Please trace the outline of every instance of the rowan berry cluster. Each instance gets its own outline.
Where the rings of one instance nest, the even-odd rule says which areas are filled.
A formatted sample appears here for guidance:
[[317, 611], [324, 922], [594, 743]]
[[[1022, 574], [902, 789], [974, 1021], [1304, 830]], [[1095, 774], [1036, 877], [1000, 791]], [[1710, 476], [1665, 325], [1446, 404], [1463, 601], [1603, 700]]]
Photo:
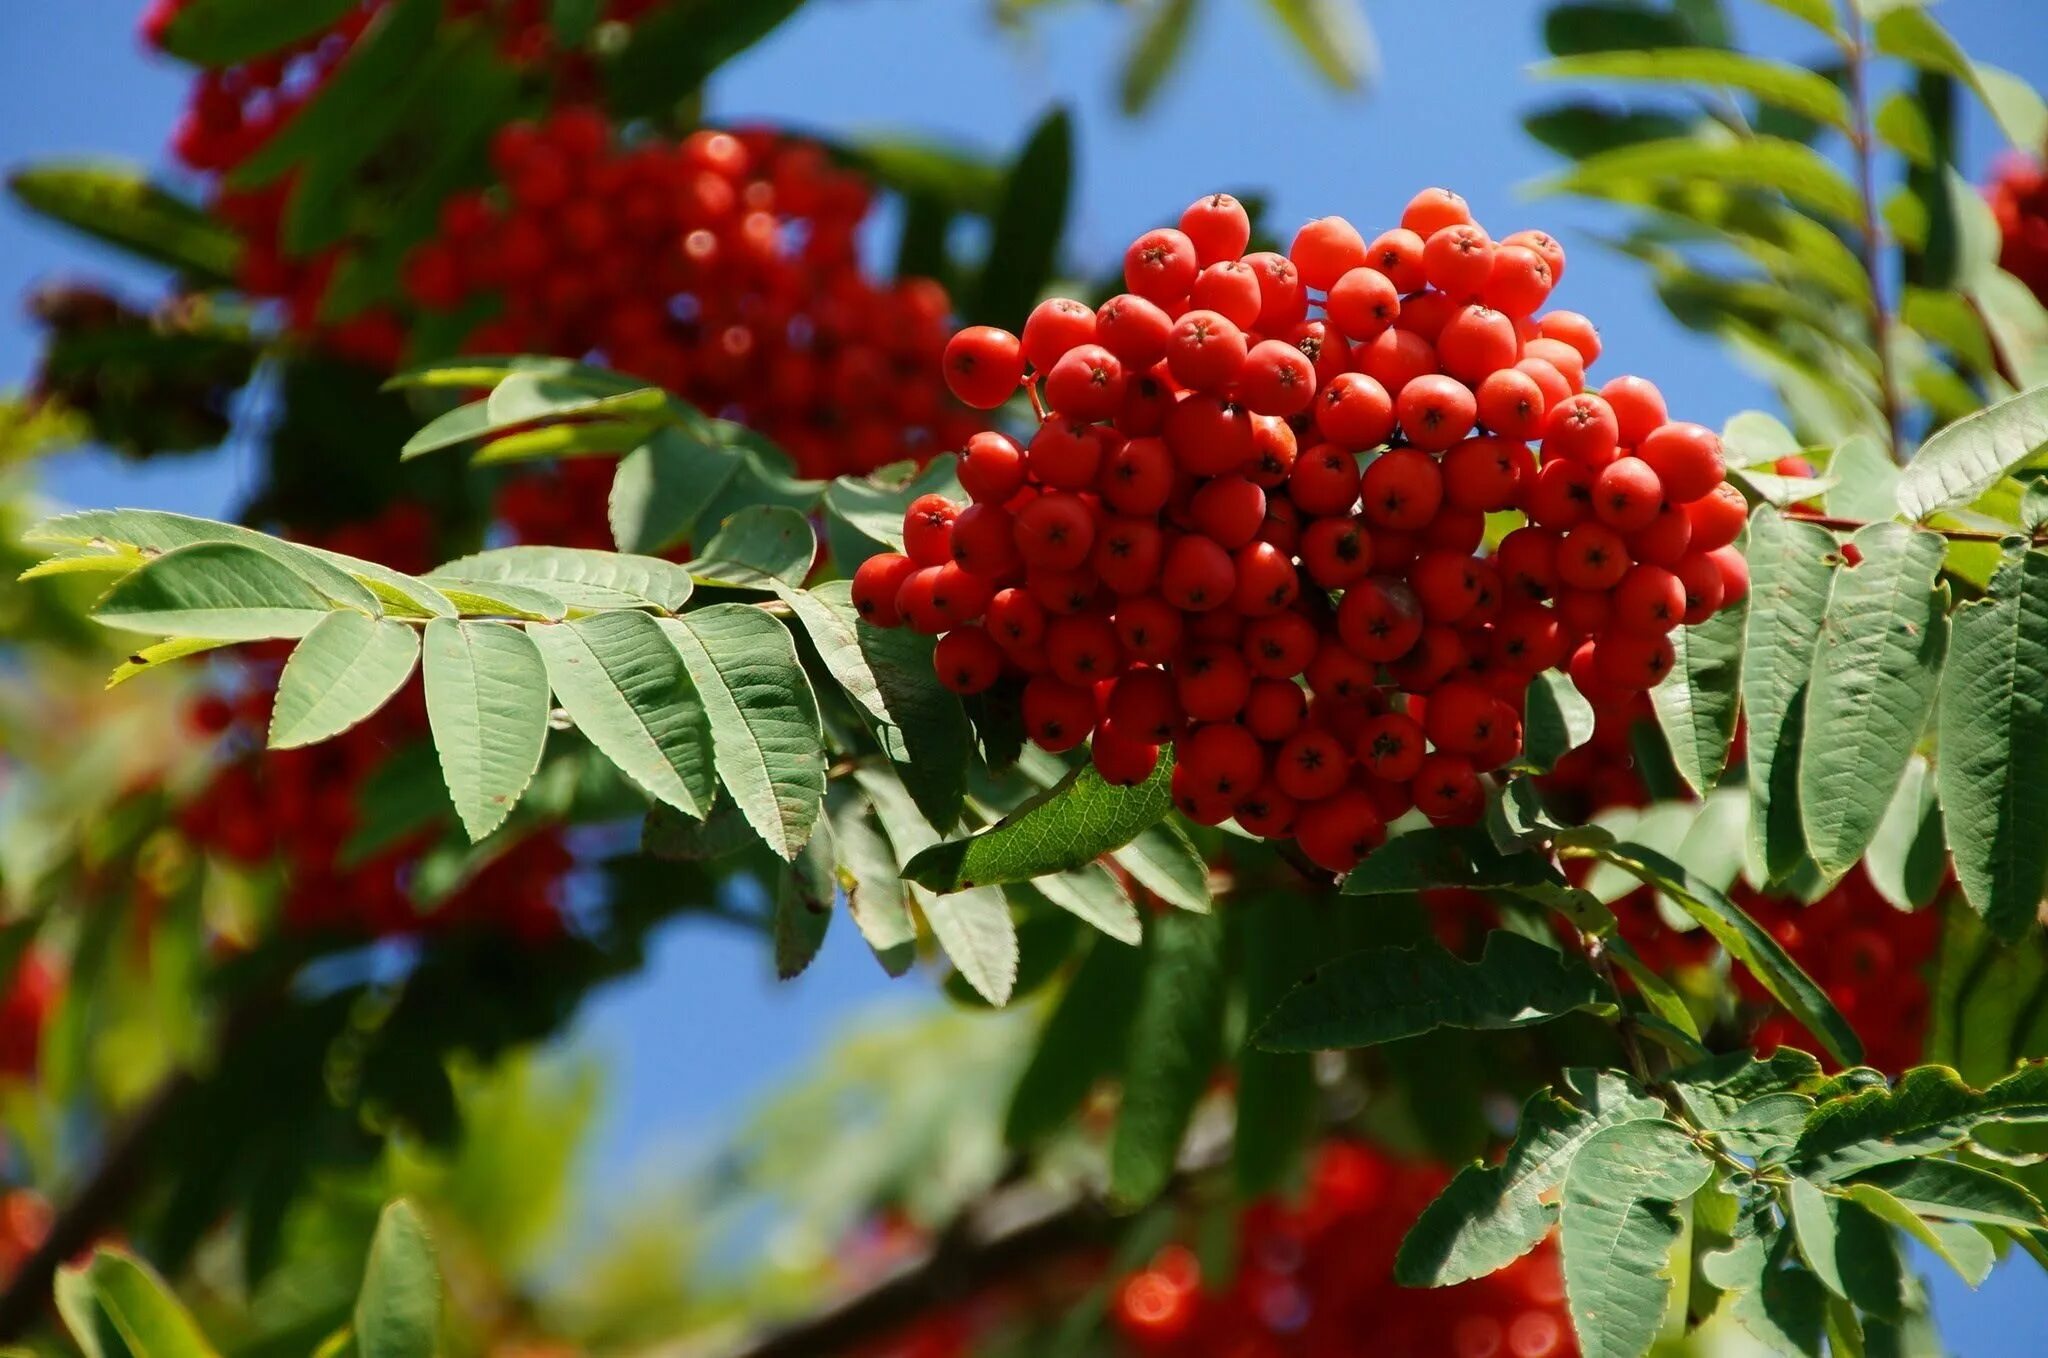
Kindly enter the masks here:
[[[373, 717], [335, 739], [298, 750], [266, 751], [264, 738], [284, 655], [250, 650], [235, 674], [235, 690], [207, 694], [194, 705], [189, 718], [200, 733], [218, 739], [227, 756], [204, 790], [182, 807], [179, 826], [194, 843], [244, 869], [281, 864], [281, 921], [301, 932], [399, 936], [485, 926], [537, 944], [560, 936], [563, 883], [573, 861], [558, 829], [531, 832], [491, 858], [429, 910], [414, 895], [418, 864], [434, 842], [433, 830], [413, 831], [354, 855], [348, 845], [360, 829], [368, 790], [395, 751], [426, 736], [424, 696], [416, 680]], [[415, 506], [396, 506], [374, 522], [325, 535], [317, 544], [409, 571], [427, 570], [432, 561], [428, 516]]]
[[2039, 298], [2048, 299], [2048, 166], [2033, 158], [2010, 154], [1999, 161], [1986, 194], [2001, 233], [1999, 266], [2019, 278]]
[[[1287, 253], [1247, 252], [1249, 218], [1228, 194], [1196, 201], [1175, 227], [1142, 234], [1125, 254], [1125, 292], [1095, 308], [1061, 297], [1041, 303], [1018, 336], [986, 326], [961, 330], [946, 347], [945, 374], [962, 401], [993, 410], [1024, 387], [1043, 420], [1023, 443], [989, 430], [967, 440], [957, 468], [968, 505], [929, 495], [908, 507], [902, 550], [863, 563], [853, 582], [855, 604], [872, 623], [942, 634], [935, 657], [941, 680], [965, 693], [1020, 675], [1026, 733], [1055, 752], [1093, 738], [1094, 763], [1111, 783], [1140, 782], [1174, 745], [1173, 798], [1190, 818], [1293, 839], [1319, 866], [1342, 872], [1382, 841], [1386, 822], [1414, 807], [1438, 823], [1470, 822], [1482, 809], [1482, 777], [1521, 753], [1522, 698], [1534, 675], [1559, 667], [1601, 708], [1655, 684], [1672, 665], [1671, 629], [1704, 619], [1748, 587], [1734, 541], [1747, 515], [1710, 430], [1670, 419], [1656, 387], [1634, 376], [1586, 387], [1600, 340], [1582, 315], [1541, 310], [1566, 261], [1552, 237], [1530, 230], [1493, 242], [1456, 194], [1433, 188], [1414, 197], [1397, 227], [1370, 241], [1336, 216], [1305, 225]], [[1508, 511], [1526, 520], [1488, 552], [1488, 516]]]
[[406, 266], [406, 292], [420, 307], [444, 312], [495, 296], [501, 308], [464, 342], [470, 351], [601, 354], [610, 366], [664, 386], [711, 413], [741, 421], [779, 442], [806, 476], [825, 477], [928, 456], [972, 431], [971, 415], [950, 400], [933, 374], [945, 343], [950, 304], [943, 288], [926, 279], [877, 280], [862, 268], [857, 241], [872, 200], [867, 184], [812, 143], [764, 131], [699, 131], [681, 140], [618, 148], [609, 122], [590, 109], [560, 109], [541, 124], [513, 124], [499, 132], [492, 155], [498, 186], [448, 201], [438, 235], [416, 247]]
[[1393, 1282], [1393, 1256], [1406, 1229], [1449, 1178], [1439, 1167], [1398, 1162], [1363, 1144], [1334, 1140], [1318, 1150], [1305, 1197], [1298, 1207], [1271, 1200], [1252, 1206], [1240, 1217], [1235, 1276], [1205, 1287], [1197, 1259], [1185, 1246], [1169, 1246], [1118, 1286], [1112, 1318], [1134, 1352], [1163, 1358], [1480, 1358], [1566, 1358], [1577, 1353], [1554, 1248], [1548, 1243], [1496, 1274], [1445, 1289], [1405, 1289]]

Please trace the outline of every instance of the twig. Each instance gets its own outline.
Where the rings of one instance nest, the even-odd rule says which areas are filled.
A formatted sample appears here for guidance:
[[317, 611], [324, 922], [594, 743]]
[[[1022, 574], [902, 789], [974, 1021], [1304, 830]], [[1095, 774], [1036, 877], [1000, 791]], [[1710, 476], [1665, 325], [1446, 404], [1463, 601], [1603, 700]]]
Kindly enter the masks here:
[[[1917, 526], [1953, 540], [1999, 543], [2011, 537], [2029, 537], [2016, 527], [2008, 531], [1943, 527], [1929, 524], [1921, 524]], [[1848, 518], [1794, 513], [1788, 516], [1800, 522], [1808, 523], [1834, 530], [1853, 532], [1869, 526], [1871, 521]], [[2043, 540], [2043, 533], [2034, 533], [2029, 540], [2038, 542]]]
[[1901, 466], [1906, 460], [1900, 428], [1901, 415], [1891, 340], [1891, 319], [1884, 295], [1881, 255], [1882, 231], [1877, 209], [1872, 123], [1869, 110], [1866, 66], [1868, 54], [1864, 24], [1855, 0], [1841, 0], [1845, 21], [1845, 35], [1841, 41], [1854, 123], [1848, 137], [1855, 155], [1861, 202], [1860, 256], [1870, 289], [1870, 323], [1880, 365], [1881, 403], [1891, 456]]

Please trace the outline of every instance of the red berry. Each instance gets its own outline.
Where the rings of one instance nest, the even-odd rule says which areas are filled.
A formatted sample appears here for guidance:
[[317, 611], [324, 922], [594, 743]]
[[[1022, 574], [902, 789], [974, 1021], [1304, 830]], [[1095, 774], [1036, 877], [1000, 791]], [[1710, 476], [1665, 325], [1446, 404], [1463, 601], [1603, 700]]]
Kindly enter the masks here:
[[1618, 423], [1612, 409], [1599, 396], [1581, 393], [1573, 396], [1551, 409], [1546, 417], [1543, 451], [1546, 460], [1555, 457], [1578, 462], [1598, 472], [1616, 457], [1619, 443]]
[[1262, 309], [1262, 294], [1259, 277], [1248, 264], [1236, 258], [1208, 265], [1198, 275], [1190, 291], [1189, 304], [1192, 308], [1215, 311], [1243, 330], [1255, 327]]
[[1486, 304], [1511, 316], [1527, 317], [1533, 314], [1549, 296], [1556, 281], [1549, 263], [1540, 253], [1524, 245], [1503, 242], [1496, 249], [1490, 273], [1482, 292]]
[[1001, 673], [1004, 661], [1003, 650], [980, 627], [960, 627], [940, 638], [934, 651], [934, 669], [943, 684], [956, 693], [971, 694], [982, 692], [994, 684]]
[[1326, 438], [1347, 449], [1364, 450], [1383, 444], [1394, 429], [1394, 407], [1385, 387], [1372, 377], [1362, 373], [1346, 373], [1338, 376], [1318, 394], [1314, 402], [1316, 428]]
[[1403, 531], [1417, 531], [1434, 519], [1443, 502], [1442, 470], [1434, 458], [1414, 449], [1396, 448], [1377, 457], [1365, 470], [1360, 486], [1360, 500], [1364, 516], [1375, 527]]
[[1248, 346], [1244, 332], [1224, 316], [1212, 311], [1192, 310], [1183, 314], [1173, 327], [1170, 335], [1167, 362], [1176, 381], [1195, 391], [1220, 391], [1236, 380], [1246, 358]]
[[1502, 312], [1483, 305], [1470, 305], [1454, 312], [1436, 341], [1440, 362], [1445, 372], [1470, 387], [1476, 387], [1496, 371], [1509, 368], [1519, 357], [1520, 344], [1511, 321]]
[[1107, 707], [1108, 718], [1121, 730], [1135, 738], [1161, 744], [1171, 740], [1181, 725], [1182, 713], [1173, 682], [1163, 671], [1148, 666], [1127, 671], [1115, 680]]
[[1612, 597], [1612, 625], [1624, 631], [1649, 636], [1663, 636], [1685, 620], [1688, 604], [1686, 587], [1679, 576], [1672, 571], [1656, 565], [1639, 564], [1632, 567], [1615, 588]]
[[1600, 395], [1614, 411], [1617, 419], [1621, 445], [1636, 449], [1650, 433], [1669, 420], [1666, 404], [1659, 389], [1642, 378], [1624, 375], [1613, 378], [1600, 388]]
[[918, 568], [908, 557], [894, 553], [881, 553], [867, 559], [856, 570], [851, 587], [851, 596], [856, 610], [863, 619], [878, 627], [891, 628], [901, 625], [903, 619], [896, 606], [896, 599], [904, 583]]
[[1179, 467], [1198, 476], [1211, 476], [1236, 471], [1252, 458], [1255, 446], [1252, 414], [1243, 407], [1214, 394], [1195, 392], [1182, 399], [1168, 415], [1163, 432], [1165, 443]]
[[969, 438], [959, 457], [955, 470], [961, 486], [978, 503], [1004, 504], [1023, 486], [1025, 475], [1024, 453], [1014, 441], [999, 432], [982, 431]]
[[1111, 297], [1096, 313], [1095, 341], [1115, 355], [1132, 372], [1148, 369], [1165, 357], [1172, 324], [1171, 316], [1156, 303], [1131, 293]]
[[1094, 516], [1078, 496], [1060, 493], [1042, 495], [1015, 515], [1016, 545], [1028, 566], [1071, 571], [1087, 560], [1094, 541]]
[[1295, 821], [1295, 837], [1304, 854], [1321, 867], [1334, 873], [1347, 872], [1385, 840], [1385, 827], [1372, 800], [1362, 791], [1348, 790], [1328, 800], [1299, 808]]
[[1748, 505], [1738, 488], [1724, 480], [1705, 495], [1683, 505], [1683, 509], [1691, 525], [1691, 548], [1696, 551], [1710, 551], [1730, 545], [1741, 535], [1748, 518]]
[[1338, 635], [1347, 649], [1364, 661], [1384, 663], [1398, 660], [1414, 647], [1423, 632], [1424, 622], [1422, 609], [1413, 592], [1403, 583], [1372, 577], [1348, 590], [1339, 604], [1336, 619]]
[[1411, 785], [1417, 809], [1435, 822], [1445, 824], [1471, 823], [1477, 819], [1483, 804], [1483, 794], [1472, 761], [1458, 754], [1438, 752], [1426, 756]]
[[1720, 440], [1711, 430], [1694, 423], [1674, 422], [1661, 425], [1647, 435], [1637, 449], [1638, 454], [1662, 479], [1666, 495], [1675, 503], [1686, 504], [1708, 495], [1723, 479], [1723, 462]]
[[1431, 286], [1459, 301], [1476, 297], [1482, 292], [1491, 276], [1495, 247], [1485, 232], [1475, 224], [1467, 223], [1444, 227], [1426, 238], [1424, 253], [1425, 273]]
[[1320, 802], [1340, 792], [1350, 780], [1351, 756], [1341, 740], [1327, 730], [1305, 726], [1283, 742], [1275, 756], [1273, 778], [1280, 790], [1298, 803]]
[[1250, 239], [1251, 225], [1247, 211], [1234, 196], [1218, 192], [1198, 200], [1182, 213], [1179, 229], [1194, 243], [1199, 263], [1206, 265], [1225, 260], [1235, 260], [1242, 255]]
[[1282, 340], [1265, 340], [1252, 347], [1241, 365], [1238, 377], [1240, 399], [1246, 408], [1258, 415], [1288, 418], [1307, 410], [1314, 400], [1317, 384], [1313, 365], [1300, 349]]
[[1593, 489], [1593, 511], [1599, 520], [1623, 533], [1631, 533], [1646, 527], [1658, 516], [1664, 505], [1664, 487], [1657, 473], [1640, 458], [1623, 456], [1606, 465], [1595, 478]]
[[1704, 552], [1695, 552], [1682, 558], [1672, 569], [1682, 586], [1685, 600], [1683, 622], [1689, 626], [1704, 622], [1719, 610], [1725, 598], [1725, 586], [1722, 571], [1712, 556]]
[[1195, 246], [1188, 236], [1174, 229], [1157, 229], [1140, 236], [1127, 250], [1124, 263], [1126, 287], [1129, 291], [1171, 310], [1185, 299], [1200, 267]]
[[1415, 447], [1433, 451], [1446, 449], [1470, 432], [1476, 417], [1476, 403], [1471, 389], [1448, 375], [1431, 374], [1415, 378], [1402, 388], [1396, 402], [1396, 414], [1402, 433]]
[[1091, 758], [1098, 773], [1110, 786], [1129, 787], [1144, 783], [1156, 769], [1160, 751], [1160, 745], [1125, 735], [1112, 718], [1098, 725], [1091, 744]]
[[961, 402], [977, 409], [992, 409], [1006, 402], [1023, 381], [1024, 363], [1018, 338], [996, 327], [976, 326], [958, 331], [946, 345], [943, 367], [949, 389]]
[[1055, 753], [1076, 747], [1092, 733], [1096, 719], [1095, 698], [1090, 690], [1073, 686], [1047, 676], [1031, 678], [1025, 685], [1022, 700], [1024, 728], [1030, 738], [1042, 748]]
[[1463, 197], [1448, 189], [1433, 187], [1418, 192], [1405, 207], [1401, 219], [1401, 228], [1425, 240], [1444, 228], [1469, 223], [1473, 220], [1468, 204]]
[[1095, 428], [1083, 418], [1061, 414], [1052, 416], [1042, 423], [1026, 449], [1026, 466], [1030, 476], [1042, 485], [1062, 490], [1075, 491], [1093, 488], [1100, 470], [1103, 448]]
[[1203, 612], [1220, 607], [1229, 602], [1236, 585], [1235, 571], [1229, 553], [1215, 542], [1195, 533], [1180, 538], [1169, 547], [1162, 569], [1161, 594], [1169, 602], [1187, 612]]
[[1502, 436], [1525, 441], [1541, 435], [1548, 406], [1542, 388], [1527, 372], [1515, 367], [1492, 372], [1480, 383], [1475, 393], [1478, 425]]
[[952, 529], [960, 508], [939, 494], [927, 494], [913, 501], [906, 510], [904, 522], [905, 553], [919, 566], [938, 566], [953, 560], [951, 543]]
[[1244, 263], [1252, 268], [1260, 280], [1262, 305], [1256, 328], [1267, 335], [1282, 333], [1303, 320], [1307, 313], [1308, 296], [1300, 273], [1293, 262], [1284, 256], [1270, 252], [1256, 252], [1244, 256]]
[[1358, 341], [1371, 339], [1393, 324], [1401, 312], [1400, 298], [1394, 282], [1376, 267], [1368, 266], [1348, 270], [1330, 289], [1325, 304], [1325, 314], [1329, 323], [1348, 339]]
[[1107, 420], [1119, 412], [1124, 399], [1126, 384], [1122, 363], [1108, 349], [1093, 343], [1072, 347], [1050, 368], [1046, 378], [1044, 399], [1051, 409], [1069, 417], [1085, 421]]
[[1387, 277], [1399, 293], [1405, 294], [1419, 292], [1426, 284], [1423, 263], [1424, 237], [1402, 226], [1385, 232], [1368, 245], [1367, 265]]
[[1587, 318], [1573, 311], [1553, 311], [1539, 319], [1539, 331], [1543, 338], [1560, 341], [1569, 345], [1578, 352], [1586, 367], [1596, 362], [1602, 350], [1597, 330]]
[[1020, 346], [1026, 361], [1039, 373], [1048, 373], [1067, 352], [1079, 346], [1092, 343], [1096, 338], [1097, 323], [1095, 312], [1082, 303], [1069, 298], [1051, 298], [1039, 303], [1029, 315], [1022, 331]]
[[1312, 290], [1327, 292], [1347, 272], [1367, 263], [1366, 244], [1356, 228], [1342, 217], [1331, 216], [1309, 222], [1299, 230], [1289, 250], [1289, 257], [1300, 271], [1301, 280]]

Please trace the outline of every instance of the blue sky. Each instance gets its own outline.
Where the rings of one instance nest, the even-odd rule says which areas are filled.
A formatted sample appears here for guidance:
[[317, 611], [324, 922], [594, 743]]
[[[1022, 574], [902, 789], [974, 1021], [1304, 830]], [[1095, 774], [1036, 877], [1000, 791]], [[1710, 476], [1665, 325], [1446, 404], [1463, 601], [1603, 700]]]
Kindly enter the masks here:
[[[1660, 383], [1675, 414], [1712, 424], [1767, 397], [1712, 344], [1679, 329], [1656, 305], [1635, 265], [1601, 254], [1586, 238], [1605, 224], [1597, 208], [1525, 199], [1517, 190], [1553, 163], [1520, 129], [1519, 116], [1548, 93], [1523, 70], [1541, 56], [1534, 0], [1368, 0], [1384, 63], [1370, 98], [1338, 98], [1317, 83], [1246, 0], [1208, 0], [1180, 75], [1142, 123], [1114, 113], [1114, 66], [1127, 30], [1108, 5], [1084, 3], [1053, 9], [1024, 43], [995, 29], [985, 0], [813, 0], [801, 16], [719, 75], [710, 90], [713, 116], [804, 124], [840, 134], [907, 129], [998, 151], [1014, 147], [1050, 104], [1073, 107], [1082, 137], [1072, 241], [1076, 259], [1099, 268], [1141, 229], [1169, 220], [1192, 198], [1218, 188], [1268, 190], [1277, 232], [1334, 211], [1373, 231], [1391, 223], [1413, 191], [1438, 182], [1462, 191], [1494, 234], [1539, 224], [1564, 238], [1572, 258], [1556, 303], [1594, 315], [1607, 348], [1602, 372], [1638, 371]], [[796, 984], [777, 986], [759, 945], [713, 926], [683, 925], [660, 939], [649, 972], [608, 992], [584, 1015], [577, 1038], [608, 1056], [614, 1097], [596, 1163], [611, 1166], [708, 1135], [868, 1005], [929, 1002], [929, 980], [886, 981], [849, 928], [835, 928], [820, 961]], [[184, 95], [182, 73], [145, 57], [132, 35], [137, 0], [20, 0], [0, 6], [0, 164], [59, 153], [100, 153], [154, 164]], [[0, 388], [25, 377], [35, 346], [13, 303], [33, 281], [69, 272], [119, 276], [137, 296], [150, 296], [151, 271], [115, 268], [107, 252], [26, 218], [0, 205]], [[139, 469], [86, 453], [56, 461], [45, 482], [60, 499], [216, 512], [232, 502], [250, 472], [232, 456]], [[1936, 1265], [1937, 1300], [1956, 1351], [1971, 1357], [2039, 1351], [2015, 1317], [2048, 1310], [2048, 1280], [2024, 1262], [2007, 1267], [1974, 1299]], [[2048, 28], [2041, 0], [1948, 0], [1938, 11], [1968, 50], [2048, 86]], [[1748, 41], [1791, 61], [1816, 54], [1801, 28], [1753, 0], [1725, 0]], [[1966, 129], [1965, 169], [1978, 176], [1998, 141], [1973, 108]]]

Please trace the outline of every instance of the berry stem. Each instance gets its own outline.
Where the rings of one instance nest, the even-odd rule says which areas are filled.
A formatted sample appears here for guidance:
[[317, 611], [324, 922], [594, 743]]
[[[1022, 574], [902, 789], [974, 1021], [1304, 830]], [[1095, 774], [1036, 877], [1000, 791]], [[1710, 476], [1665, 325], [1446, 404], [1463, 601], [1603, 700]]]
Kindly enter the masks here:
[[[1999, 543], [2013, 537], [2028, 537], [2031, 542], [2044, 541], [2042, 533], [2026, 534], [2017, 528], [2007, 531], [1944, 527], [1928, 524], [1914, 525], [1937, 533], [1951, 540], [1992, 543]], [[1868, 526], [1873, 522], [1848, 518], [1801, 514], [1792, 516], [1800, 521], [1810, 523], [1833, 530], [1853, 532]]]
[[1854, 154], [1861, 201], [1860, 256], [1870, 289], [1870, 327], [1880, 366], [1880, 400], [1890, 452], [1895, 463], [1902, 465], [1908, 460], [1901, 435], [1901, 413], [1891, 340], [1891, 318], [1885, 298], [1881, 254], [1883, 239], [1877, 207], [1872, 122], [1869, 106], [1866, 66], [1869, 53], [1865, 27], [1855, 0], [1841, 0], [1846, 31], [1841, 42], [1854, 124], [1849, 137]]
[[1036, 417], [1040, 423], [1044, 422], [1047, 416], [1047, 412], [1040, 393], [1038, 380], [1035, 376], [1025, 382], [1025, 390]]

